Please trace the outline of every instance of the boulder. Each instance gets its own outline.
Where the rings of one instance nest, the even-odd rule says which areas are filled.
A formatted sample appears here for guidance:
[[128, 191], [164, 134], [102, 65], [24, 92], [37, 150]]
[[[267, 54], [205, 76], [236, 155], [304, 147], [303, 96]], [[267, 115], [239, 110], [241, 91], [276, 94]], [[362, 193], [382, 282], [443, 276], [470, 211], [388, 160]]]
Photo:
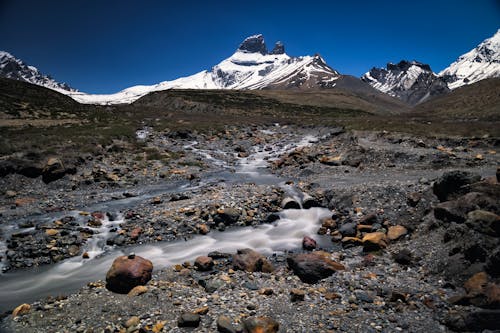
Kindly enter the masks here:
[[69, 167], [65, 167], [61, 159], [53, 157], [47, 159], [47, 161], [45, 165], [42, 170], [42, 179], [44, 183], [49, 183], [56, 180], [62, 178], [66, 174], [72, 174], [76, 173], [76, 168], [73, 166]]
[[293, 255], [289, 256], [287, 259], [288, 266], [303, 282], [312, 284], [330, 276], [338, 270], [345, 270], [344, 266], [330, 259], [330, 254], [322, 251], [317, 251], [317, 252]]
[[494, 213], [482, 210], [475, 210], [468, 213], [467, 216], [466, 225], [470, 227], [479, 232], [493, 236], [500, 237], [500, 216]]
[[462, 171], [452, 171], [444, 174], [438, 179], [434, 183], [433, 188], [433, 192], [438, 198], [441, 202], [456, 198], [458, 196], [466, 193], [469, 191], [464, 187], [473, 183], [480, 181], [481, 177], [478, 175], [473, 173]]
[[383, 249], [387, 247], [387, 236], [382, 232], [374, 232], [370, 233], [366, 233], [362, 240], [363, 244], [363, 251], [367, 252], [371, 251], [375, 251]]
[[139, 256], [138, 256], [132, 254], [128, 256], [121, 256], [115, 259], [111, 267], [106, 275], [106, 288], [113, 292], [122, 293], [128, 293], [130, 290], [139, 285], [145, 285], [151, 278], [153, 267], [152, 262]]
[[195, 259], [195, 261], [194, 266], [200, 271], [208, 271], [212, 269], [214, 265], [213, 259], [211, 257], [205, 256], [200, 256]]
[[236, 254], [234, 254], [232, 258], [233, 262], [233, 268], [237, 270], [242, 270], [251, 272], [255, 272], [259, 271], [267, 273], [273, 272], [274, 268], [272, 264], [263, 256], [259, 253], [251, 249], [239, 249]]

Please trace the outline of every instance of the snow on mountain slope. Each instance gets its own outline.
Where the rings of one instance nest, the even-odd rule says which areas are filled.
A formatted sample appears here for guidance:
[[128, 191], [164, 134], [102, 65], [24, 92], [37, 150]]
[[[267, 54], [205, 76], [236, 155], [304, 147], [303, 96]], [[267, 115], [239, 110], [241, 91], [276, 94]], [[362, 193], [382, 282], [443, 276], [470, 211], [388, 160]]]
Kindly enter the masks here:
[[396, 64], [388, 63], [386, 69], [382, 68], [373, 68], [362, 76], [363, 81], [368, 83], [373, 87], [378, 90], [400, 99], [412, 105], [415, 105], [428, 99], [429, 97], [447, 92], [448, 90], [446, 83], [433, 72], [429, 65], [414, 61], [409, 62], [404, 60]]
[[65, 94], [77, 92], [78, 91], [63, 83], [59, 83], [49, 76], [43, 74], [35, 67], [26, 64], [9, 53], [4, 51], [0, 51], [0, 77], [3, 77], [18, 80], [46, 87]]
[[254, 35], [245, 39], [234, 54], [221, 62], [209, 71], [203, 71], [196, 74], [171, 81], [165, 81], [155, 85], [147, 86], [134, 86], [114, 94], [106, 95], [96, 95], [80, 93], [68, 93], [71, 97], [82, 103], [95, 104], [107, 104], [130, 103], [150, 92], [171, 89], [263, 89], [267, 88], [286, 89], [301, 89], [333, 87], [340, 74], [329, 66], [325, 62], [319, 55], [313, 56], [291, 57], [286, 54], [282, 42], [277, 42], [273, 50], [269, 52], [266, 46], [262, 35]]
[[439, 75], [447, 82], [449, 89], [455, 89], [464, 85], [471, 84], [484, 79], [500, 77], [500, 28], [494, 36], [485, 40], [475, 48], [459, 57], [458, 59], [447, 68], [440, 72]]

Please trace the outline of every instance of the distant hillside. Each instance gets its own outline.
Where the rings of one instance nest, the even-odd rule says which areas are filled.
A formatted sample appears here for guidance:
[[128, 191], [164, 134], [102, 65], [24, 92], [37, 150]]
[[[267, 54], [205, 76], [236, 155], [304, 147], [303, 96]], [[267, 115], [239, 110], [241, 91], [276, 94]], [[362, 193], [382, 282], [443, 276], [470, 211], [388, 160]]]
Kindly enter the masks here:
[[441, 96], [435, 98], [419, 105], [412, 111], [412, 114], [423, 116], [437, 117], [449, 119], [474, 120], [500, 120], [500, 78], [492, 78], [483, 80], [470, 85], [463, 86], [454, 90], [448, 94]]

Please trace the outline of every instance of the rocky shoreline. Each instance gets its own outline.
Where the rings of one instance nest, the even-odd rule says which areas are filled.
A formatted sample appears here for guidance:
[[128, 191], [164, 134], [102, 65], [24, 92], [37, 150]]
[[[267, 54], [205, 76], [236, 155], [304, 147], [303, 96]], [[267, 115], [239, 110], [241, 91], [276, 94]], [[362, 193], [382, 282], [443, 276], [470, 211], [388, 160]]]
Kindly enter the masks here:
[[[386, 132], [346, 132], [338, 128], [304, 128], [293, 126], [230, 127], [210, 133], [172, 131], [159, 133], [145, 128], [142, 154], [127, 153], [126, 143], [115, 142], [100, 154], [86, 156], [67, 173], [67, 164], [53, 160], [36, 179], [12, 171], [0, 178], [0, 184], [6, 191], [0, 198], [3, 225], [17, 225], [13, 228], [3, 228], [0, 239], [7, 247], [1, 255], [6, 269], [53, 264], [71, 257], [84, 257], [89, 240], [109, 221], [121, 221], [111, 228], [105, 244], [111, 249], [141, 244], [153, 244], [221, 231], [277, 223], [286, 198], [292, 193], [310, 197], [310, 205], [329, 209], [331, 217], [319, 221], [317, 234], [309, 234], [303, 250], [298, 242], [295, 250], [275, 253], [261, 258], [258, 265], [241, 265], [236, 253], [206, 253], [200, 262], [211, 262], [207, 268], [195, 260], [153, 272], [152, 279], [143, 287], [128, 295], [109, 291], [104, 281], [92, 282], [76, 293], [52, 297], [19, 307], [4, 317], [2, 328], [9, 332], [183, 332], [193, 327], [202, 332], [256, 332], [262, 329], [267, 332], [416, 332], [500, 330], [499, 229], [498, 141], [494, 139], [417, 138]], [[253, 173], [273, 177], [278, 176], [282, 183], [252, 177]], [[330, 245], [313, 245], [320, 237], [332, 239]], [[264, 261], [274, 269], [262, 269]]]

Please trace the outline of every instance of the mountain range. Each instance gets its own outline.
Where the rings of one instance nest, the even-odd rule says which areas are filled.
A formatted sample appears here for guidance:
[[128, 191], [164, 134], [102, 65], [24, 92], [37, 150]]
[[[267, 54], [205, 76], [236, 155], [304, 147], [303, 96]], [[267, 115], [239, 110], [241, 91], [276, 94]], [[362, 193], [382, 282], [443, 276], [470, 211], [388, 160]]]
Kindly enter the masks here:
[[278, 41], [269, 52], [262, 35], [250, 36], [243, 41], [233, 55], [211, 68], [189, 76], [148, 86], [144, 85], [134, 86], [113, 94], [86, 94], [57, 81], [39, 71], [36, 67], [30, 66], [6, 52], [0, 51], [0, 76], [28, 82], [55, 90], [71, 97], [78, 102], [86, 104], [119, 104], [130, 103], [151, 92], [173, 89], [222, 89], [245, 90], [308, 90], [341, 89], [373, 95], [378, 91], [398, 99], [412, 106], [426, 101], [436, 96], [444, 95], [457, 88], [489, 78], [500, 77], [500, 28], [494, 36], [482, 42], [475, 48], [461, 56], [447, 68], [437, 74], [433, 72], [429, 65], [414, 61], [403, 60], [396, 64], [388, 63], [386, 68], [373, 68], [360, 78], [343, 75], [328, 65], [321, 55], [293, 57], [286, 54], [284, 45]]

